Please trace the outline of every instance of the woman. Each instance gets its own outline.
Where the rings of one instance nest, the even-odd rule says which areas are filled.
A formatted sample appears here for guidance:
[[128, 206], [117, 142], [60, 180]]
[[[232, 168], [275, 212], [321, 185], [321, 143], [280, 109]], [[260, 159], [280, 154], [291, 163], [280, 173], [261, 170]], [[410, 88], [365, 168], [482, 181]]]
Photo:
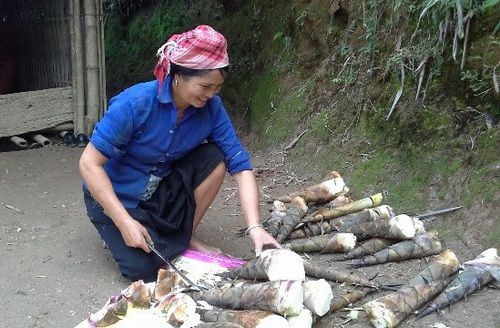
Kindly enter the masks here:
[[84, 182], [84, 199], [90, 219], [113, 254], [123, 275], [132, 280], [154, 281], [158, 269], [164, 263], [150, 251], [145, 240], [152, 241], [164, 256], [171, 259], [187, 248], [207, 252], [214, 251], [194, 237], [195, 230], [221, 187], [226, 170], [235, 178], [248, 234], [253, 241], [257, 256], [265, 245], [280, 246], [260, 225], [258, 189], [247, 152], [240, 143], [221, 100], [217, 94], [225, 80], [229, 63], [226, 39], [211, 27], [203, 25], [184, 33], [173, 35], [158, 51], [159, 59], [155, 69], [156, 80], [133, 86], [111, 99], [108, 110], [93, 132], [90, 142], [83, 152], [79, 165]]

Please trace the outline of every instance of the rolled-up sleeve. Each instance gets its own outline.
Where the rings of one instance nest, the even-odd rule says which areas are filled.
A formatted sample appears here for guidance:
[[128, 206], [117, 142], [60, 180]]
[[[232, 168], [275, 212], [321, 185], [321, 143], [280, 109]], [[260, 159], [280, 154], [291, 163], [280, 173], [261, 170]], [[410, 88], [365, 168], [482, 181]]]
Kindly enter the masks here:
[[253, 168], [250, 161], [250, 156], [239, 140], [227, 112], [218, 96], [217, 96], [212, 99], [213, 102], [211, 107], [212, 121], [212, 130], [208, 139], [209, 142], [214, 142], [220, 148], [224, 155], [226, 160], [227, 170], [231, 175], [245, 170], [252, 170]]
[[124, 153], [124, 147], [128, 144], [134, 133], [134, 121], [132, 104], [126, 94], [121, 94], [111, 99], [108, 109], [103, 117], [96, 125], [91, 137], [91, 142], [95, 148], [108, 158], [113, 158], [122, 156]]

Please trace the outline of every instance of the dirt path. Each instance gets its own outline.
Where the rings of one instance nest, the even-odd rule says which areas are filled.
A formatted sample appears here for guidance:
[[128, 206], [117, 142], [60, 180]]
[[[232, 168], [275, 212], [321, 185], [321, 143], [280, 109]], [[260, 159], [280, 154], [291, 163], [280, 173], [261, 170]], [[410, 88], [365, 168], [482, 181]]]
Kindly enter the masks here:
[[[109, 296], [116, 294], [130, 283], [121, 277], [109, 253], [102, 248], [102, 242], [86, 217], [82, 201], [80, 178], [77, 171], [77, 162], [82, 150], [56, 145], [50, 148], [0, 153], [0, 300], [1, 327], [73, 327], [90, 313], [100, 308]], [[250, 257], [253, 253], [252, 244], [248, 239], [236, 238], [232, 232], [244, 226], [240, 215], [235, 185], [229, 177], [199, 230], [199, 238], [235, 256]], [[458, 303], [440, 317], [434, 314], [418, 322], [406, 322], [403, 327], [432, 327], [434, 323], [440, 322], [450, 327], [500, 327], [500, 293], [490, 288], [485, 288], [465, 301]], [[297, 175], [281, 161], [270, 162], [269, 156], [264, 154], [254, 157], [264, 201], [313, 182], [320, 174]], [[363, 270], [369, 276], [379, 273], [378, 280], [403, 282], [417, 272], [425, 262], [421, 260], [385, 265]], [[455, 241], [449, 241], [461, 260], [476, 256], [472, 252]], [[346, 317], [324, 318], [317, 326], [327, 327], [347, 321]], [[360, 321], [351, 321], [344, 326], [352, 327], [369, 327]]]

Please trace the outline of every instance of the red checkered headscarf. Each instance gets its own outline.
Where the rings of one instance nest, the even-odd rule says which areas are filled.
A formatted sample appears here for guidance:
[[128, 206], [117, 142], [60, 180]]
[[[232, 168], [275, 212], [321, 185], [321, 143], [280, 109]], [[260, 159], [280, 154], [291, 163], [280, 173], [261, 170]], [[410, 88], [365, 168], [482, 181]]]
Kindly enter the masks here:
[[182, 67], [201, 70], [222, 68], [229, 65], [229, 61], [227, 51], [227, 42], [224, 36], [207, 25], [200, 25], [194, 29], [181, 34], [175, 34], [170, 37], [167, 42], [158, 49], [157, 54], [159, 59], [154, 71], [154, 74], [158, 81], [161, 87], [165, 78], [170, 72], [170, 64], [171, 62]]

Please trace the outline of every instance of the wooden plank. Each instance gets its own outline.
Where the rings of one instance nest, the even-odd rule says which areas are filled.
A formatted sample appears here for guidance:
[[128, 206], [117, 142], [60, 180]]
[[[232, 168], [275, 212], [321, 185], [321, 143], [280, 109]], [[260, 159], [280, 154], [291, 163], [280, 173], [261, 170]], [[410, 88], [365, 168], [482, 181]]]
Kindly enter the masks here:
[[2, 118], [0, 121], [0, 137], [5, 137], [22, 134], [54, 127], [63, 123], [72, 122], [73, 118], [73, 110], [72, 91], [71, 87], [64, 87], [17, 93], [5, 95], [0, 95], [0, 107], [2, 110]]

